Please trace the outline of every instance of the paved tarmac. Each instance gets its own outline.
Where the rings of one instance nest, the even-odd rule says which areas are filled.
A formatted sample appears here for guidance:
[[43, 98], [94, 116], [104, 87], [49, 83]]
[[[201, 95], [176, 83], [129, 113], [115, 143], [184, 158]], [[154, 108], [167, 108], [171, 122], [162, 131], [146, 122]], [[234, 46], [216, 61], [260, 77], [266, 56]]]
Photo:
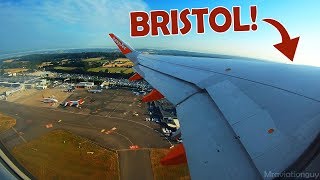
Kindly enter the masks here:
[[150, 158], [150, 151], [148, 150], [138, 150], [136, 151], [119, 151], [119, 157], [120, 167], [122, 168], [120, 172], [120, 179], [133, 180], [133, 179], [142, 180], [151, 180], [153, 179], [153, 175], [152, 170]]
[[[86, 138], [108, 149], [119, 152], [120, 160], [120, 165], [121, 179], [133, 179], [130, 177], [143, 177], [143, 179], [153, 179], [148, 151], [142, 149], [155, 148], [166, 148], [170, 147], [170, 143], [160, 135], [154, 131], [154, 126], [149, 123], [142, 120], [140, 121], [119, 117], [84, 114], [63, 110], [56, 108], [44, 108], [28, 106], [2, 101], [0, 104], [0, 112], [15, 118], [18, 121], [14, 127], [0, 135], [1, 140], [8, 150], [10, 150], [15, 146], [27, 142], [51, 131], [55, 129], [64, 129]], [[134, 151], [128, 150], [133, 145], [137, 145], [143, 150]], [[47, 124], [52, 124], [53, 128], [46, 128]], [[108, 134], [106, 132], [115, 128], [117, 129]], [[104, 132], [100, 132], [104, 129]]]

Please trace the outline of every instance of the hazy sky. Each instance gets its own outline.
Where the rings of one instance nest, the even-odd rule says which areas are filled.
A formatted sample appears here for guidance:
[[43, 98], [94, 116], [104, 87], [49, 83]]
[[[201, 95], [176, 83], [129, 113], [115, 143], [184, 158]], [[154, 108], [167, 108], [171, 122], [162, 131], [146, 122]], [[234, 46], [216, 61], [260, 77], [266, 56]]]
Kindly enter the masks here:
[[[294, 63], [320, 66], [320, 61], [316, 55], [319, 50], [320, 18], [320, 0], [280, 0], [231, 0], [227, 2], [227, 0], [138, 0], [58, 0], [54, 1], [30, 0], [0, 0], [0, 54], [33, 50], [68, 48], [109, 47], [114, 47], [113, 41], [106, 37], [108, 33], [113, 32], [136, 48], [150, 48], [173, 49], [246, 56], [288, 62], [286, 58], [276, 50], [272, 45], [281, 42], [281, 37], [276, 29], [260, 20], [264, 18], [273, 18], [283, 23], [292, 37], [301, 36]], [[197, 35], [195, 26], [187, 36], [167, 36], [135, 38], [131, 38], [129, 32], [129, 11], [167, 10], [175, 9], [208, 7], [211, 9], [217, 6], [224, 6], [230, 9], [234, 6], [242, 6], [242, 22], [247, 23], [251, 22], [249, 11], [250, 5], [258, 5], [258, 31], [237, 33], [232, 31], [222, 34], [214, 33], [206, 21], [206, 34]]]

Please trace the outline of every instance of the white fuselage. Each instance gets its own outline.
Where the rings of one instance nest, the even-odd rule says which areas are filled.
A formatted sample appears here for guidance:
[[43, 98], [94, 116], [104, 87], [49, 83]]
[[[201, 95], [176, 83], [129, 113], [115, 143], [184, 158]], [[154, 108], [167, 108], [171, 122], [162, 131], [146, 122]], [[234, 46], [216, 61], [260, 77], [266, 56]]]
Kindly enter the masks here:
[[42, 102], [47, 103], [56, 103], [59, 101], [57, 99], [51, 98], [44, 98], [42, 101]]

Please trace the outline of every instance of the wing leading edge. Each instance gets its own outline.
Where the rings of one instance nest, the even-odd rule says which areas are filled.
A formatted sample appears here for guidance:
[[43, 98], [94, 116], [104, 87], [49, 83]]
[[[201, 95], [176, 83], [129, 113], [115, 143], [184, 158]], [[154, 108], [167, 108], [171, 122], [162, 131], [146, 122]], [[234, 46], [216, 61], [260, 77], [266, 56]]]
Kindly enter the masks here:
[[[141, 54], [129, 47], [131, 52], [124, 54], [135, 63], [134, 70], [176, 106], [179, 119], [190, 172], [193, 179], [205, 179], [220, 178], [227, 179], [242, 178], [249, 179], [266, 178], [265, 173], [279, 173], [284, 171], [296, 161], [306, 150], [319, 134], [320, 128], [320, 87], [316, 80], [320, 79], [320, 68], [304, 66], [299, 66], [233, 58], [207, 58], [149, 55]], [[121, 44], [127, 47], [125, 43], [111, 33], [110, 35], [121, 50]]]

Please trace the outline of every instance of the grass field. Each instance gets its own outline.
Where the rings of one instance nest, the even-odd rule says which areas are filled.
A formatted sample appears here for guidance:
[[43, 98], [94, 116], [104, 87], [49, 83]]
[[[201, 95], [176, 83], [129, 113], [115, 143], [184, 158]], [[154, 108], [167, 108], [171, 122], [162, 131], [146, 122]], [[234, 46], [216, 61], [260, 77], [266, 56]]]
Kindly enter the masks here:
[[84, 59], [81, 61], [90, 62], [105, 62], [108, 60], [102, 60], [103, 57], [98, 57], [96, 58], [92, 58]]
[[[13, 154], [17, 159], [23, 165], [38, 179], [115, 179], [119, 179], [118, 157], [116, 153], [112, 152], [90, 142], [86, 139], [75, 135], [69, 132], [61, 130], [55, 130], [39, 138], [18, 146], [13, 149]], [[87, 152], [92, 152], [95, 154], [90, 154]]]
[[135, 64], [128, 59], [126, 58], [119, 58], [111, 62], [105, 64], [102, 66], [108, 68], [113, 67], [131, 67]]
[[108, 73], [120, 73], [121, 71], [125, 74], [129, 74], [133, 72], [133, 69], [131, 68], [114, 67], [111, 68], [101, 67], [97, 67], [99, 68], [91, 68], [87, 70], [90, 72], [98, 72], [103, 71], [103, 72], [107, 69], [108, 69]]
[[150, 155], [154, 177], [155, 180], [159, 180], [176, 179], [187, 180], [191, 179], [189, 174], [188, 165], [186, 164], [178, 165], [164, 166], [160, 164], [160, 160], [164, 157], [166, 156], [166, 154], [171, 150], [167, 149], [153, 149], [150, 151]]
[[24, 68], [13, 68], [11, 69], [4, 69], [5, 72], [18, 73], [28, 71], [28, 69]]
[[68, 71], [73, 70], [77, 69], [77, 67], [70, 67], [56, 66], [58, 67], [54, 67], [54, 69], [59, 70], [63, 70], [67, 71], [70, 70]]
[[9, 60], [5, 60], [2, 62], [6, 63], [10, 63], [14, 61], [14, 59], [7, 59]]
[[15, 125], [16, 124], [16, 120], [8, 116], [7, 116], [0, 114], [0, 133], [1, 133], [9, 129]]

